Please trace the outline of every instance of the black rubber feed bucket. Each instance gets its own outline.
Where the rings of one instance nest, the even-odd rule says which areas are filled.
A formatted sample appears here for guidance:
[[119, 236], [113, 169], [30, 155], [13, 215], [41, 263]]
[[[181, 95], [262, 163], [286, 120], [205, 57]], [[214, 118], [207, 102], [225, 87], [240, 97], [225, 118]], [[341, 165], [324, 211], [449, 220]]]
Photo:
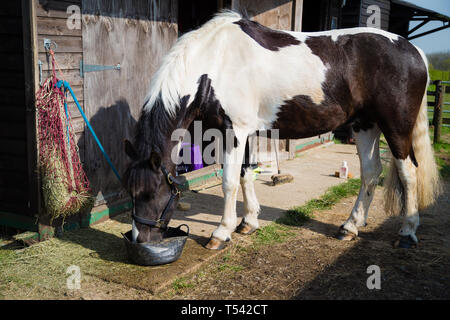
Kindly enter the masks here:
[[[139, 265], [150, 266], [166, 264], [176, 261], [180, 257], [186, 242], [189, 232], [189, 228], [185, 223], [175, 228], [169, 227], [165, 232], [161, 241], [157, 242], [152, 242], [138, 243], [132, 242], [132, 232], [131, 230], [123, 235], [127, 252], [130, 260], [134, 263]], [[182, 225], [186, 227], [187, 231], [181, 230]]]

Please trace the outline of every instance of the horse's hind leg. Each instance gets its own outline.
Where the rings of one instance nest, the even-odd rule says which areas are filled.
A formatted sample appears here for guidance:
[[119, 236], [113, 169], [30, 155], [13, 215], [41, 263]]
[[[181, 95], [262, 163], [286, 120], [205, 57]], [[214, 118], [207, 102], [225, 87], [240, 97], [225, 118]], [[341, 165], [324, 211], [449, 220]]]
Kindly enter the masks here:
[[419, 225], [419, 216], [417, 196], [417, 179], [416, 168], [409, 156], [403, 160], [395, 158], [391, 161], [395, 161], [395, 165], [398, 171], [399, 178], [403, 186], [404, 194], [402, 201], [403, 201], [403, 222], [399, 232], [400, 239], [396, 245], [400, 245], [402, 247], [410, 247], [417, 244], [418, 240], [415, 234], [416, 230]]
[[365, 226], [368, 214], [369, 207], [372, 201], [377, 183], [382, 170], [379, 151], [379, 139], [381, 132], [377, 125], [373, 125], [375, 126], [367, 130], [362, 130], [362, 129], [355, 133], [357, 149], [360, 161], [361, 175], [361, 186], [358, 197], [350, 215], [346, 222], [340, 227], [337, 238], [341, 240], [352, 240], [358, 235], [358, 227]]

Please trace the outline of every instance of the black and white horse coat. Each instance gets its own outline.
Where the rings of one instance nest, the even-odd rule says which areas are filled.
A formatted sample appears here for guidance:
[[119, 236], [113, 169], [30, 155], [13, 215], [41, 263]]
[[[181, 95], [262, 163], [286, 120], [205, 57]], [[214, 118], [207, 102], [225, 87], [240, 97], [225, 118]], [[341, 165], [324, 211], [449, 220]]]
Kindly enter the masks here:
[[[351, 240], [365, 223], [378, 178], [382, 170], [378, 148], [380, 134], [384, 133], [393, 155], [392, 169], [388, 179], [386, 202], [388, 208], [402, 211], [406, 215], [399, 234], [413, 242], [418, 242], [415, 234], [419, 221], [418, 210], [434, 202], [438, 187], [438, 177], [429, 138], [426, 112], [427, 62], [423, 52], [400, 36], [373, 28], [355, 28], [312, 33], [293, 32], [272, 30], [232, 12], [223, 12], [200, 28], [181, 37], [168, 54], [154, 77], [138, 125], [138, 130], [134, 143], [137, 155], [127, 171], [125, 185], [135, 197], [146, 192], [153, 195], [144, 199], [151, 204], [135, 214], [157, 218], [159, 198], [165, 201], [167, 189], [162, 184], [145, 182], [147, 178], [158, 180], [157, 167], [161, 162], [173, 172], [175, 167], [170, 159], [170, 151], [177, 143], [170, 141], [171, 132], [178, 128], [187, 128], [195, 118], [221, 130], [232, 129], [237, 139], [235, 146], [224, 153], [223, 187], [225, 204], [224, 214], [207, 247], [214, 249], [220, 248], [231, 236], [237, 225], [236, 200], [239, 184], [241, 184], [245, 202], [245, 212], [239, 230], [245, 232], [258, 228], [259, 207], [250, 170], [242, 177], [240, 171], [247, 137], [258, 130], [278, 129], [280, 138], [304, 138], [327, 132], [345, 123], [351, 123], [354, 129], [361, 166], [362, 185], [360, 193], [348, 220], [341, 226], [339, 238]], [[141, 242], [150, 239], [149, 234], [158, 231], [136, 223], [133, 227], [133, 238]], [[142, 168], [142, 162], [152, 158], [154, 177]]]

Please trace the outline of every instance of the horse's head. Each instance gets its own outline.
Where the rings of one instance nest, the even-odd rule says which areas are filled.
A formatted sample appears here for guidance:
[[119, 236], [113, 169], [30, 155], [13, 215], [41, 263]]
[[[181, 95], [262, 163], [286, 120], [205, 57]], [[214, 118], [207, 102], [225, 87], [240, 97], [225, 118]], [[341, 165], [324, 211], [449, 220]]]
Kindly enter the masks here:
[[182, 184], [180, 180], [173, 176], [171, 172], [175, 166], [167, 164], [167, 168], [163, 163], [161, 155], [153, 150], [149, 158], [141, 159], [132, 144], [127, 140], [125, 140], [125, 152], [132, 160], [123, 177], [123, 184], [132, 197], [133, 205], [132, 213], [133, 219], [132, 240], [139, 242], [157, 241], [162, 239], [163, 233], [171, 217], [178, 200], [178, 192], [177, 185]]

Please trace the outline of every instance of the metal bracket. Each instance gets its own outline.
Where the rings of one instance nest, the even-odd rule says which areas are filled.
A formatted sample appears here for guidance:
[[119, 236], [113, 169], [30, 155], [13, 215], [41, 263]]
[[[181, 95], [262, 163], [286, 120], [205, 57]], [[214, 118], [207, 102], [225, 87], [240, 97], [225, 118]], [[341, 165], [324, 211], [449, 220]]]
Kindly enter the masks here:
[[57, 46], [56, 42], [50, 39], [45, 38], [44, 40], [43, 38], [44, 47], [47, 51], [48, 52], [51, 48], [52, 44], [54, 46], [54, 50], [52, 51], [56, 51], [57, 47]]
[[42, 85], [42, 81], [43, 75], [42, 76], [43, 62], [40, 60], [38, 60], [39, 74], [39, 84]]
[[121, 70], [121, 66], [119, 62], [116, 66], [97, 65], [94, 65], [84, 64], [82, 59], [80, 62], [80, 76], [83, 77], [84, 77], [84, 73], [89, 72], [94, 72], [108, 70]]

